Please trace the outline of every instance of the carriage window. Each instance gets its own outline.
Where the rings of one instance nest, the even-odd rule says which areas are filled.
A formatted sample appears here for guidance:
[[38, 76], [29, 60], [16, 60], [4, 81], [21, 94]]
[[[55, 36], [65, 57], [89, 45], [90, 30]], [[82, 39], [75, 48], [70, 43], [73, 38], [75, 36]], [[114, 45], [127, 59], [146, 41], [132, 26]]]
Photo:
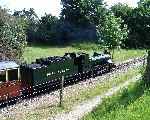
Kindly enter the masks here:
[[13, 70], [9, 70], [8, 73], [8, 79], [9, 81], [18, 80], [18, 70], [16, 69], [11, 69]]
[[5, 82], [6, 82], [6, 72], [4, 71], [0, 71], [0, 83]]

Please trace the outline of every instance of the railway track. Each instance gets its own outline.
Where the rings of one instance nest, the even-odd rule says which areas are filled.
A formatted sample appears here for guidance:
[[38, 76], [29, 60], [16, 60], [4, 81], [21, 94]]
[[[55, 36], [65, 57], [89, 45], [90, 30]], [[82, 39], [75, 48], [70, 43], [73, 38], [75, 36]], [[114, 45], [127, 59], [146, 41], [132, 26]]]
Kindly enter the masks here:
[[[122, 63], [116, 64], [116, 67], [114, 68], [110, 71], [105, 67], [97, 66], [94, 71], [96, 72], [86, 71], [88, 72], [86, 72], [73, 75], [65, 76], [64, 86], [66, 87], [66, 86], [78, 83], [82, 81], [85, 81], [91, 79], [96, 80], [92, 78], [95, 78], [104, 74], [113, 74], [120, 71], [124, 69], [127, 69], [131, 67], [135, 66], [139, 64], [141, 64], [146, 61], [146, 57], [141, 57], [139, 58], [131, 59]], [[61, 80], [61, 79], [57, 80], [52, 80], [49, 82], [42, 84], [38, 86], [34, 86], [35, 90], [33, 93], [34, 94], [23, 94], [23, 95], [16, 98], [13, 98], [7, 101], [0, 103], [0, 107], [7, 107], [11, 105], [13, 105], [24, 100], [25, 99], [31, 99], [35, 97], [38, 97], [38, 95], [47, 94], [45, 93], [50, 93], [52, 91], [56, 90], [60, 88]], [[29, 88], [25, 88], [21, 90], [23, 91]]]

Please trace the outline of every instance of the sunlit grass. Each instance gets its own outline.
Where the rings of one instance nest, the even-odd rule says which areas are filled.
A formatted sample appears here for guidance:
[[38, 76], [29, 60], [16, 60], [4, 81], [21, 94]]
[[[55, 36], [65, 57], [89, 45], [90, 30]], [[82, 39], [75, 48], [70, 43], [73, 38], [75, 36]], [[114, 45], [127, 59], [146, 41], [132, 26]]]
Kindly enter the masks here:
[[[55, 46], [51, 47], [53, 46], [38, 45], [34, 45], [28, 46], [25, 50], [24, 54], [23, 55], [24, 60], [28, 62], [29, 63], [30, 63], [36, 59], [37, 58], [45, 57], [50, 56], [63, 56], [65, 53], [70, 52], [85, 52], [90, 54], [91, 55], [92, 55], [94, 51], [101, 52], [102, 52], [101, 46], [97, 45], [93, 43], [84, 43], [80, 44], [73, 44], [69, 46], [65, 46], [61, 47], [59, 46]], [[120, 62], [124, 60], [131, 59], [129, 58], [134, 58], [139, 56], [143, 56], [145, 54], [145, 50], [141, 50], [137, 49], [133, 50], [119, 49], [121, 50], [115, 50], [114, 55], [113, 54], [115, 63], [116, 61]]]
[[146, 51], [145, 53], [145, 50], [137, 49], [122, 49], [118, 50], [116, 49], [114, 53], [114, 61], [119, 61], [119, 62], [130, 59], [145, 55]]
[[105, 92], [109, 89], [120, 84], [121, 84], [135, 76], [139, 74], [140, 70], [139, 68], [135, 69], [131, 69], [126, 73], [118, 75], [116, 76], [118, 77], [114, 77], [104, 80], [104, 82], [98, 84], [93, 87], [84, 88], [84, 87], [79, 89], [71, 92], [73, 93], [68, 96], [64, 96], [63, 103], [63, 107], [61, 108], [56, 105], [52, 106], [43, 107], [42, 109], [40, 108], [38, 108], [34, 111], [30, 112], [25, 115], [25, 119], [30, 120], [32, 120], [33, 117], [37, 119], [45, 119], [60, 112], [63, 112], [70, 111], [73, 106], [75, 106], [83, 101], [87, 100], [101, 94]]
[[105, 92], [109, 89], [113, 87], [118, 86], [120, 84], [121, 84], [126, 81], [139, 74], [140, 70], [138, 69], [130, 69], [127, 73], [121, 74], [116, 77], [116, 76], [113, 77], [105, 80], [101, 83], [98, 84], [93, 87], [90, 87], [86, 89], [81, 89], [79, 93], [78, 91], [76, 94], [76, 92], [72, 95], [66, 98], [65, 106], [68, 106], [68, 108], [76, 103], [80, 103], [82, 101], [92, 98]]
[[115, 96], [108, 98], [100, 105], [94, 110], [82, 119], [85, 120], [149, 120], [150, 118], [150, 97], [150, 90], [145, 90], [145, 89], [142, 84], [142, 80], [136, 83], [132, 83], [129, 87], [116, 94]]

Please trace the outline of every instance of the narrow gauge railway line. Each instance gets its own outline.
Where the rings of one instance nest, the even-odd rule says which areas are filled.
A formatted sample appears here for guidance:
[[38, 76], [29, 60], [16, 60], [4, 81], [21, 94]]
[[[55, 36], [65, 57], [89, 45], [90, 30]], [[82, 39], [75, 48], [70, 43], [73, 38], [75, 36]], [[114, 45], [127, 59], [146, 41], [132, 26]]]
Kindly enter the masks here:
[[[82, 73], [77, 74], [68, 76], [65, 76], [64, 86], [66, 86], [64, 87], [71, 85], [79, 83], [77, 82], [85, 81], [100, 76], [104, 74], [111, 73], [113, 74], [119, 71], [130, 68], [130, 67], [135, 66], [139, 64], [141, 64], [146, 61], [146, 57], [141, 57], [139, 58], [131, 59], [122, 63], [117, 64], [116, 67], [111, 70], [108, 70], [108, 68], [104, 66], [103, 67], [99, 66], [96, 66], [94, 70], [92, 71], [93, 72], [89, 71]], [[4, 107], [14, 104], [19, 101], [20, 102], [25, 99], [29, 99], [29, 98], [31, 99], [35, 97], [39, 97], [37, 96], [40, 95], [52, 92], [52, 91], [57, 90], [60, 88], [61, 80], [62, 79], [56, 79], [58, 80], [53, 80], [49, 82], [41, 84], [42, 85], [36, 86], [34, 86], [35, 90], [33, 93], [34, 94], [25, 94], [21, 96], [14, 98], [11, 99], [7, 101], [1, 102], [0, 105], [2, 107]], [[29, 88], [23, 88], [22, 91], [23, 91]], [[36, 88], [38, 87], [38, 91]], [[18, 92], [20, 92], [19, 90]], [[7, 98], [7, 95], [6, 96]]]

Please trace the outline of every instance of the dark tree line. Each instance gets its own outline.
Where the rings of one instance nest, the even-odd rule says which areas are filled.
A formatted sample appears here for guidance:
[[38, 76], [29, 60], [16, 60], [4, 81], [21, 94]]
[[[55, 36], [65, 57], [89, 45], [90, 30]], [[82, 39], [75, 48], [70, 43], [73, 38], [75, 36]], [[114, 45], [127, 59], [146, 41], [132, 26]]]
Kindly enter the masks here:
[[129, 34], [128, 32], [128, 37], [125, 42], [125, 46], [131, 48], [149, 48], [150, 46], [150, 0], [140, 0], [139, 4], [138, 2], [138, 7], [134, 8], [132, 8], [126, 5], [122, 4], [119, 3], [119, 4], [113, 6], [111, 9], [116, 17], [121, 17], [124, 21], [123, 25], [124, 24], [126, 24], [128, 26]]
[[134, 8], [127, 6], [129, 5], [119, 3], [113, 6], [109, 9], [107, 8], [105, 3], [101, 0], [61, 0], [63, 7], [59, 18], [51, 15], [52, 14], [46, 14], [39, 19], [35, 12], [33, 8], [28, 10], [24, 9], [21, 11], [15, 11], [13, 15], [18, 18], [21, 18], [24, 24], [27, 37], [27, 41], [32, 43], [33, 42], [48, 43], [52, 45], [57, 44], [63, 45], [71, 42], [84, 40], [85, 41], [90, 41], [98, 43], [103, 44], [110, 47], [114, 46], [118, 46], [130, 48], [149, 47], [150, 45], [149, 39], [150, 27], [150, 0], [142, 0], [138, 3], [138, 7]]
[[[80, 41], [84, 40], [85, 41], [89, 41], [103, 44], [110, 47], [112, 46], [111, 43], [114, 46], [118, 46], [118, 45], [123, 42], [121, 41], [124, 40], [127, 33], [126, 27], [123, 24], [121, 27], [121, 25], [123, 21], [121, 19], [114, 16], [111, 10], [106, 9], [106, 4], [101, 0], [61, 0], [63, 7], [59, 18], [55, 17], [50, 14], [46, 14], [40, 18], [39, 19], [33, 9], [18, 11], [15, 11], [13, 15], [18, 18], [21, 18], [26, 24], [26, 29], [25, 29], [27, 37], [27, 41], [30, 42], [36, 42], [54, 44], [61, 44], [61, 45], [72, 42]], [[110, 30], [107, 28], [110, 27]], [[118, 32], [113, 32], [116, 31]]]
[[142, 48], [144, 47], [149, 48], [150, 44], [150, 0], [142, 0], [138, 3], [138, 7], [132, 8], [127, 5], [120, 3], [112, 6], [109, 10], [103, 0], [61, 0], [63, 7], [61, 13], [59, 17], [52, 16], [51, 14], [46, 14], [40, 18], [39, 18], [32, 7], [30, 10], [24, 9], [20, 11], [14, 11], [13, 15], [9, 14], [8, 10], [0, 8], [0, 55], [2, 60], [3, 56], [10, 58], [20, 58], [27, 43], [42, 43], [53, 45], [64, 45], [68, 43], [79, 41], [89, 41], [94, 42], [98, 44], [101, 44], [106, 47], [113, 49], [117, 47], [132, 48]]

